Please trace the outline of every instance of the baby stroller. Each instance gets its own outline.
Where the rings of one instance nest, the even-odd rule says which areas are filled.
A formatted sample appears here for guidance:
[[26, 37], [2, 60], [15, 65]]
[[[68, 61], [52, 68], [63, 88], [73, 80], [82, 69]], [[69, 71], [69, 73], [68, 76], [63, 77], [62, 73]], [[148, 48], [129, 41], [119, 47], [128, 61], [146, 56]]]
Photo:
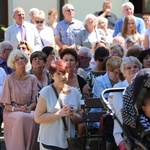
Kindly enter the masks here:
[[[145, 93], [150, 92], [150, 69], [142, 69], [137, 75], [133, 82], [127, 87], [125, 91], [124, 90], [124, 88], [113, 88], [104, 90], [101, 95], [102, 97], [104, 107], [112, 114], [114, 120], [115, 118], [122, 129], [124, 140], [126, 144], [125, 145], [128, 150], [149, 150], [150, 148], [150, 129], [148, 128], [144, 128], [141, 124], [139, 116], [140, 117], [143, 95], [145, 95]], [[123, 107], [122, 112], [123, 124], [122, 124], [113, 111], [110, 106], [108, 102], [104, 97], [104, 94], [108, 92], [122, 92], [124, 91], [123, 98]], [[150, 123], [150, 122], [146, 121], [149, 123]]]

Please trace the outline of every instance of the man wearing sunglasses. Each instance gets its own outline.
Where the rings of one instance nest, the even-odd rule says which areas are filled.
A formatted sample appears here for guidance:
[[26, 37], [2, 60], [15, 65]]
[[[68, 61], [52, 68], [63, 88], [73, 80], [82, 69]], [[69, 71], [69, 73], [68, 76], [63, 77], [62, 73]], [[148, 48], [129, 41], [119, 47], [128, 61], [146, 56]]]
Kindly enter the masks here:
[[68, 4], [65, 4], [62, 8], [62, 13], [64, 17], [64, 20], [63, 20], [59, 22], [58, 23], [54, 31], [55, 39], [56, 44], [61, 48], [63, 49], [63, 47], [71, 47], [75, 46], [74, 38], [75, 34], [79, 32], [82, 28], [83, 30], [83, 24], [82, 22], [75, 19], [74, 18], [75, 12], [74, 8], [72, 4], [66, 3]]
[[25, 40], [30, 44], [32, 49], [34, 49], [34, 50], [39, 48], [40, 44], [40, 40], [36, 29], [35, 26], [26, 22], [25, 21], [25, 13], [23, 9], [24, 8], [18, 7], [14, 9], [13, 13], [13, 17], [15, 21], [15, 23], [7, 28], [5, 32], [5, 40], [7, 40], [11, 42], [13, 46], [14, 50], [15, 48], [16, 50], [19, 43], [21, 40]]

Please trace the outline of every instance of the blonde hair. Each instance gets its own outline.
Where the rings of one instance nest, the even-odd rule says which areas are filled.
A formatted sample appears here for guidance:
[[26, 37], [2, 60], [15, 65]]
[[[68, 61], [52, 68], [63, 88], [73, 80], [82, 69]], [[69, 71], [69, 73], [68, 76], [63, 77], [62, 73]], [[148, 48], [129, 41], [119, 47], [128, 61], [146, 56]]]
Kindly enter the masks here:
[[118, 68], [120, 68], [120, 67], [122, 60], [120, 57], [116, 56], [112, 56], [111, 58], [107, 60], [106, 65], [106, 70], [109, 71], [113, 71]]
[[35, 19], [39, 19], [37, 18], [44, 20], [44, 22], [46, 18], [45, 15], [44, 11], [40, 10], [39, 11], [35, 17]]
[[16, 49], [17, 50], [13, 50], [10, 54], [8, 58], [7, 65], [12, 68], [15, 69], [14, 62], [16, 56], [18, 56], [22, 57], [22, 55], [25, 59], [26, 61], [26, 65], [28, 63], [29, 59], [27, 55], [26, 53], [25, 55], [25, 53], [21, 51]]

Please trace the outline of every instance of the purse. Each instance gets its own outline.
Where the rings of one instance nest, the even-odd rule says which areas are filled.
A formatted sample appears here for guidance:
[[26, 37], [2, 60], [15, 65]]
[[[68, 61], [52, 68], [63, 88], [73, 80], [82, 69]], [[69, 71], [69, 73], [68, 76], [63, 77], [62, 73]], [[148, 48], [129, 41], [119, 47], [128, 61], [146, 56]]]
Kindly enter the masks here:
[[[68, 144], [69, 150], [85, 150], [86, 149], [87, 137], [86, 136], [78, 137], [70, 138], [68, 132], [68, 127], [66, 123], [65, 117], [62, 117], [62, 120], [64, 125], [64, 129], [66, 133], [66, 139]], [[59, 98], [59, 96], [56, 89], [52, 83], [51, 85], [55, 93], [58, 100], [59, 104], [61, 108], [63, 107], [61, 102]]]

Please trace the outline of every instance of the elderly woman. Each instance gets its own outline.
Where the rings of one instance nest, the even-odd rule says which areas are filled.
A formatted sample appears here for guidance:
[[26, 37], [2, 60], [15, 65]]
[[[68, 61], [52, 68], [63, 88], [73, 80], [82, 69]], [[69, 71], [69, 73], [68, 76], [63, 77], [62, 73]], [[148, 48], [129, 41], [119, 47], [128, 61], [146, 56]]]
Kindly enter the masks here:
[[75, 44], [81, 46], [85, 46], [91, 49], [94, 49], [95, 45], [96, 42], [101, 40], [101, 38], [105, 35], [103, 31], [101, 31], [97, 30], [97, 18], [96, 16], [92, 14], [89, 14], [85, 17], [84, 24], [85, 29], [81, 30], [80, 32], [76, 34], [75, 39]]
[[50, 76], [49, 71], [48, 72], [45, 68], [44, 70], [45, 66], [45, 63], [47, 58], [45, 54], [43, 52], [39, 51], [35, 51], [35, 52], [31, 54], [30, 60], [31, 66], [32, 64], [32, 68], [29, 72], [30, 74], [34, 74], [35, 75], [37, 79], [37, 83], [38, 91], [39, 91], [44, 87], [50, 84], [52, 80]]
[[2, 93], [1, 100], [5, 107], [3, 115], [4, 123], [4, 134], [6, 146], [7, 150], [19, 150], [26, 149], [24, 150], [38, 149], [37, 140], [37, 136], [39, 128], [38, 123], [37, 125], [34, 121], [34, 110], [36, 105], [37, 87], [37, 81], [35, 77], [26, 72], [25, 67], [28, 61], [28, 57], [26, 54], [19, 50], [13, 50], [10, 54], [8, 60], [8, 66], [15, 69], [15, 71], [11, 74], [6, 77], [5, 80]]
[[110, 47], [110, 56], [117, 56], [123, 58], [121, 57], [125, 56], [125, 49], [120, 45], [122, 44], [117, 43], [116, 44], [112, 44]]
[[[120, 68], [121, 72], [123, 75], [125, 79], [125, 80], [118, 83], [113, 86], [115, 88], [123, 87], [127, 87], [134, 77], [137, 72], [142, 68], [142, 64], [140, 62], [136, 57], [130, 56], [128, 57], [124, 57], [121, 64]], [[121, 110], [123, 106], [123, 101], [122, 92], [116, 92], [114, 93], [110, 93], [108, 100], [113, 110], [117, 116], [120, 121], [122, 122]], [[114, 122], [114, 130], [113, 132], [116, 143], [119, 147], [120, 149], [124, 147], [123, 143], [122, 130], [117, 121], [115, 119]]]
[[[28, 41], [23, 41], [25, 40], [21, 41], [20, 41], [17, 47], [18, 49], [22, 51], [28, 55], [29, 58], [32, 52], [30, 45], [26, 42]], [[29, 61], [26, 66], [26, 71], [29, 71], [31, 69], [31, 65]]]
[[107, 43], [109, 46], [112, 42], [113, 38], [113, 34], [114, 30], [108, 28], [108, 19], [103, 17], [98, 17], [98, 21], [97, 28], [104, 31], [105, 32], [105, 36], [104, 36]]
[[54, 38], [54, 34], [52, 29], [46, 26], [45, 25], [45, 14], [41, 9], [38, 14], [37, 14], [35, 18], [36, 22], [36, 26], [41, 42], [41, 47], [44, 47], [46, 45], [50, 45], [54, 46], [55, 43]]
[[75, 123], [76, 123], [81, 120], [81, 109], [80, 102], [81, 96], [77, 89], [73, 87], [66, 84], [68, 80], [69, 73], [69, 67], [64, 61], [60, 60], [55, 60], [57, 61], [52, 62], [50, 68], [49, 66], [49, 70], [51, 74], [54, 81], [53, 85], [50, 85], [43, 88], [40, 92], [40, 94], [35, 112], [35, 121], [40, 124], [40, 128], [38, 141], [40, 142], [40, 148], [41, 150], [54, 149], [67, 149], [68, 145], [66, 139], [66, 132], [64, 129], [64, 125], [62, 119], [64, 116], [66, 121], [66, 122], [68, 129], [68, 130], [70, 137], [74, 137], [75, 135]]

